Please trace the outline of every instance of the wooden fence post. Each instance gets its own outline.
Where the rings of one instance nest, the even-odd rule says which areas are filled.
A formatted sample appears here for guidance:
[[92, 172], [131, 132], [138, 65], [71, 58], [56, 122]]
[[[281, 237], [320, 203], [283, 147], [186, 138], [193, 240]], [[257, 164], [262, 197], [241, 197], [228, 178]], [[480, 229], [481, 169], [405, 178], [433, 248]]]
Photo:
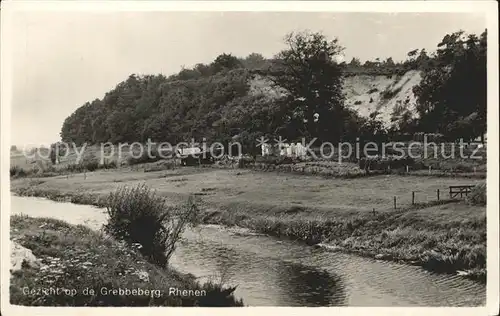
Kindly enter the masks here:
[[394, 198], [394, 209], [397, 209], [397, 199], [395, 195]]
[[440, 191], [441, 190], [437, 189], [437, 199], [439, 202], [440, 198]]
[[409, 167], [410, 166], [406, 165], [406, 173], [409, 173]]
[[429, 176], [431, 173], [431, 166], [429, 166]]
[[415, 203], [415, 191], [412, 191], [412, 205], [416, 204]]

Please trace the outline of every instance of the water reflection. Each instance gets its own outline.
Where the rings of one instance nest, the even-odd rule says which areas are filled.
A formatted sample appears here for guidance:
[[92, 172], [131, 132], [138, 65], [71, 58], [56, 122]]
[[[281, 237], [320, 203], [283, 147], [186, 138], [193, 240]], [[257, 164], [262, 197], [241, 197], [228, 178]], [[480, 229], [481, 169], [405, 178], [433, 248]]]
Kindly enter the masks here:
[[282, 265], [282, 269], [278, 276], [282, 280], [281, 284], [287, 284], [289, 285], [281, 288], [285, 294], [290, 298], [290, 302], [294, 302], [293, 305], [304, 306], [327, 306], [336, 305], [334, 306], [344, 305], [346, 295], [342, 282], [339, 276], [334, 274], [297, 264]]
[[[203, 280], [225, 273], [227, 285], [238, 286], [235, 294], [244, 299], [245, 305], [256, 306], [321, 306], [334, 305], [367, 306], [477, 306], [485, 303], [485, 286], [457, 276], [429, 274], [417, 267], [387, 262], [381, 262], [347, 254], [326, 252], [309, 247], [297, 242], [285, 241], [270, 237], [247, 234], [213, 226], [203, 226], [194, 231], [190, 230], [185, 232], [184, 239], [172, 257], [171, 264], [178, 270], [195, 275]], [[97, 230], [106, 220], [105, 211], [91, 207], [66, 203], [58, 203], [41, 199], [13, 196], [12, 201], [11, 213], [56, 218], [75, 224], [85, 224]]]
[[188, 237], [183, 242], [172, 259], [172, 264], [180, 269], [188, 268], [185, 264], [191, 262], [203, 262], [202, 266], [197, 268], [196, 273], [188, 271], [197, 275], [201, 275], [206, 279], [222, 277], [224, 281], [231, 285], [237, 285], [236, 295], [244, 298], [245, 304], [255, 306], [321, 306], [344, 305], [345, 294], [340, 277], [334, 274], [295, 262], [282, 260], [280, 255], [281, 250], [276, 248], [271, 252], [254, 250], [259, 248], [253, 247], [254, 251], [243, 251], [249, 246], [245, 242], [224, 244], [218, 242], [217, 233], [212, 231], [211, 233], [202, 235], [187, 233]]
[[245, 235], [240, 233], [234, 233], [217, 226], [202, 227], [196, 232], [188, 231], [185, 235], [186, 239], [178, 249], [172, 264], [178, 268], [197, 275], [212, 275], [221, 271], [228, 271], [229, 285], [238, 285], [235, 295], [244, 298], [245, 304], [253, 306], [440, 306], [475, 306], [485, 303], [485, 289], [483, 285], [455, 276], [429, 274], [417, 267], [373, 260], [341, 253], [331, 253], [309, 247], [297, 242], [280, 240], [266, 236]]

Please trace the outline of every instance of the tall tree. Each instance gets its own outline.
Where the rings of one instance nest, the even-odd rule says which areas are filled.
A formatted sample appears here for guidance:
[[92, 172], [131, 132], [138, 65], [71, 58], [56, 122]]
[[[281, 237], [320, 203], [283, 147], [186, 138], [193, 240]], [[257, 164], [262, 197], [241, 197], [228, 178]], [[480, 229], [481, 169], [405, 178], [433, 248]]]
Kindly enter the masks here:
[[242, 61], [243, 66], [248, 69], [257, 69], [261, 68], [266, 64], [266, 60], [263, 56], [262, 54], [256, 53], [251, 53], [244, 59]]
[[427, 67], [423, 69], [421, 84], [413, 88], [417, 101], [417, 108], [420, 118], [419, 127], [426, 132], [439, 132], [451, 139], [463, 138], [468, 139], [484, 135], [486, 128], [486, 31], [478, 38], [475, 34], [467, 35], [462, 31], [445, 36], [439, 45], [432, 63], [432, 67]]
[[227, 70], [241, 67], [241, 63], [238, 58], [230, 54], [223, 53], [217, 57], [211, 65], [214, 70], [215, 73], [219, 72], [225, 69]]
[[[287, 92], [287, 111], [283, 118], [285, 125], [293, 126], [290, 130], [295, 130], [312, 137], [325, 140], [338, 140], [342, 134], [346, 112], [344, 106], [344, 96], [342, 90], [343, 79], [342, 68], [334, 59], [344, 50], [338, 43], [337, 39], [329, 40], [321, 33], [300, 32], [288, 34], [285, 38], [286, 48], [275, 56], [274, 64], [269, 71], [269, 77], [275, 84]], [[289, 135], [297, 137], [301, 135]]]
[[359, 58], [353, 57], [349, 64], [350, 66], [357, 67], [361, 66], [361, 62], [360, 62]]

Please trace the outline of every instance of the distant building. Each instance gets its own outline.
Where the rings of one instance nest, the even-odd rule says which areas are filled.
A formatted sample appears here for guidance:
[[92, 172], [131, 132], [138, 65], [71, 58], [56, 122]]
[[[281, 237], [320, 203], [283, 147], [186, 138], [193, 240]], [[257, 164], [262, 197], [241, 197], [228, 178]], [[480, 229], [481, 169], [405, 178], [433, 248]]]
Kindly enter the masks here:
[[202, 152], [201, 148], [197, 147], [191, 147], [187, 148], [178, 148], [177, 151], [177, 155], [179, 156], [196, 155], [202, 153]]
[[297, 144], [291, 143], [292, 144], [284, 143], [279, 149], [277, 145], [267, 144], [261, 144], [261, 150], [262, 156], [269, 156], [276, 155], [291, 157], [299, 157], [304, 158], [307, 153], [307, 148], [300, 143], [295, 143]]
[[204, 164], [209, 164], [214, 162], [213, 158], [209, 150], [205, 149], [205, 151], [198, 147], [190, 147], [186, 148], [177, 148], [177, 157], [179, 157], [181, 161], [181, 165], [186, 166], [194, 166]]

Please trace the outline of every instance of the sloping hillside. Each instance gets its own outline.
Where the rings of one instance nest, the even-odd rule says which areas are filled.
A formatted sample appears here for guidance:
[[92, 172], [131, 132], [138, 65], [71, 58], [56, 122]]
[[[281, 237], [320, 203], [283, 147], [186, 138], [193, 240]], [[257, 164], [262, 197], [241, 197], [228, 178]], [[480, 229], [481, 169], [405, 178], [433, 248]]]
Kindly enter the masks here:
[[[415, 70], [411, 70], [401, 75], [373, 75], [361, 74], [351, 75], [345, 78], [344, 85], [344, 91], [346, 95], [346, 105], [354, 109], [363, 117], [367, 117], [375, 111], [379, 112], [378, 118], [388, 127], [391, 122], [391, 116], [394, 110], [398, 105], [410, 110], [412, 113], [416, 113], [415, 106], [415, 97], [412, 91], [413, 87], [419, 84], [421, 80], [420, 72]], [[265, 95], [270, 98], [277, 98], [285, 93], [271, 87], [271, 83], [260, 76], [255, 76], [250, 83], [250, 93], [254, 95]]]
[[383, 121], [386, 125], [390, 124], [391, 115], [395, 107], [399, 105], [404, 106], [413, 113], [416, 113], [415, 108], [415, 98], [412, 91], [413, 87], [419, 84], [421, 80], [420, 72], [415, 70], [411, 70], [402, 75], [382, 76], [360, 75], [350, 76], [345, 79], [344, 88], [347, 99], [346, 103], [364, 117], [368, 117], [372, 112], [379, 111], [379, 119]]

